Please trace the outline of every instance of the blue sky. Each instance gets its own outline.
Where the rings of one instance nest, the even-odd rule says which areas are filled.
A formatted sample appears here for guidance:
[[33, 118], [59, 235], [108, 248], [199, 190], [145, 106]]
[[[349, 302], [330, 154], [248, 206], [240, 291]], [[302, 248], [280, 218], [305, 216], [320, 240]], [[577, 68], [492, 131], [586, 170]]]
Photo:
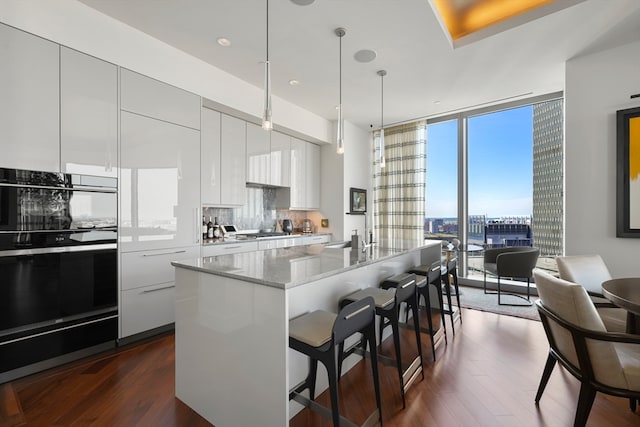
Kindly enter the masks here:
[[[532, 215], [532, 157], [533, 124], [532, 105], [468, 118], [469, 198], [469, 214], [496, 217], [512, 215]], [[449, 121], [430, 125], [427, 131], [427, 156], [426, 217], [457, 217], [457, 121]]]

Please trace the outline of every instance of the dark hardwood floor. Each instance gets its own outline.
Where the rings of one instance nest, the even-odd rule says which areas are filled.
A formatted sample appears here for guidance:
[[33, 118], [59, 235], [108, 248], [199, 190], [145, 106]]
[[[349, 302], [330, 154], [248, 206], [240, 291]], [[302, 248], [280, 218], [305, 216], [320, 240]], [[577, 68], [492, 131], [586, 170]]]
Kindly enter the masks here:
[[[557, 366], [538, 408], [533, 402], [535, 393], [547, 354], [548, 347], [541, 324], [535, 321], [463, 309], [463, 325], [457, 324], [455, 338], [449, 333], [449, 343], [436, 349], [437, 361], [432, 362], [428, 341], [424, 339], [422, 344], [425, 354], [425, 379], [420, 379], [407, 391], [407, 407], [402, 409], [397, 374], [393, 366], [381, 366], [384, 425], [388, 427], [437, 426], [542, 426], [559, 427], [572, 425], [578, 393], [578, 382], [570, 375]], [[153, 339], [0, 385], [0, 426], [211, 426], [207, 422], [174, 397], [174, 335], [166, 334]], [[366, 360], [348, 372], [340, 382], [342, 413], [361, 423], [374, 406], [369, 364]], [[589, 419], [588, 426], [640, 427], [640, 408], [636, 414], [629, 410], [627, 400], [598, 394]], [[331, 422], [305, 409], [290, 422], [293, 427], [330, 426]], [[239, 401], [238, 410], [248, 410], [250, 403]], [[383, 352], [391, 351], [388, 340], [383, 345]], [[327, 404], [326, 393], [317, 398]], [[402, 344], [411, 345], [408, 339]]]

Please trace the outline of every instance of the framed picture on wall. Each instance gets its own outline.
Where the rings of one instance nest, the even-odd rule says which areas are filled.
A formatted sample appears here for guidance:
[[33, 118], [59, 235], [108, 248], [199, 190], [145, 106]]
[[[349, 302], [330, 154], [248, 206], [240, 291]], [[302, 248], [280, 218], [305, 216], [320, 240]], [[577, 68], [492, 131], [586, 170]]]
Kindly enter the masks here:
[[631, 237], [640, 238], [640, 107], [617, 111], [617, 173], [616, 182], [617, 192], [616, 225], [617, 237]]
[[352, 187], [350, 190], [350, 214], [365, 214], [366, 212], [367, 202], [366, 198], [367, 194], [366, 190]]

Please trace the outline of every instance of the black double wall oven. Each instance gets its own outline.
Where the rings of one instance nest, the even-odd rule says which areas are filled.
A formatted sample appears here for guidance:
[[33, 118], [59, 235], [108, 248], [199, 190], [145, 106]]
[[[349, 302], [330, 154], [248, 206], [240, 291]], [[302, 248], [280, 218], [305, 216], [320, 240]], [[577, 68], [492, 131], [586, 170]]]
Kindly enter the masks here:
[[0, 383], [88, 354], [115, 346], [118, 328], [117, 289], [117, 182], [116, 178], [8, 169], [0, 169]]

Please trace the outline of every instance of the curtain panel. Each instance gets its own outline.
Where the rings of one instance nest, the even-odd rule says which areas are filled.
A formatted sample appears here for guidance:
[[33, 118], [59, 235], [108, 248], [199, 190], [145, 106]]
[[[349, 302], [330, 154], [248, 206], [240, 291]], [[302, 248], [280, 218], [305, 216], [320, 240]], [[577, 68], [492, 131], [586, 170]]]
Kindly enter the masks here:
[[384, 151], [386, 167], [380, 169], [380, 152], [379, 135], [374, 140], [374, 225], [378, 244], [383, 247], [404, 247], [406, 242], [424, 241], [425, 188], [426, 168], [426, 121], [419, 121], [385, 129], [385, 138]]

